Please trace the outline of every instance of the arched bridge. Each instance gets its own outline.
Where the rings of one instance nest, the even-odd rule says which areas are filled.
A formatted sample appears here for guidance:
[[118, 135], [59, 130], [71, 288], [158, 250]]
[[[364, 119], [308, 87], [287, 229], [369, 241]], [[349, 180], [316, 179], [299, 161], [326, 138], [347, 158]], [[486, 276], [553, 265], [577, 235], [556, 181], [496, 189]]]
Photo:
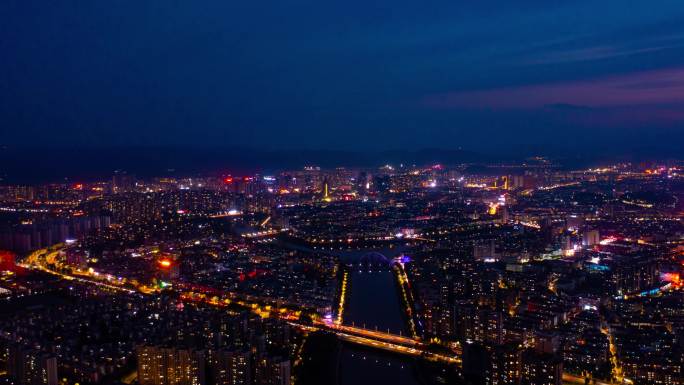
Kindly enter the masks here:
[[365, 270], [369, 270], [386, 269], [392, 266], [393, 260], [380, 252], [372, 251], [355, 257], [347, 259], [347, 263], [350, 267]]

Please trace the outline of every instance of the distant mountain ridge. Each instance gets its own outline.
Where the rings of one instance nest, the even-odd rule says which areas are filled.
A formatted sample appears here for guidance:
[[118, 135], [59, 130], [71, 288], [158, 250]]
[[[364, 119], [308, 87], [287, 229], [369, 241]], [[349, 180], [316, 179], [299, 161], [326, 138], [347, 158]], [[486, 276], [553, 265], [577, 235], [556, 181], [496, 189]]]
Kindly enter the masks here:
[[684, 157], [676, 143], [672, 150], [643, 148], [639, 149], [618, 149], [609, 147], [605, 149], [587, 149], [575, 151], [547, 146], [512, 146], [508, 152], [493, 150], [489, 153], [457, 149], [430, 148], [411, 150], [357, 151], [335, 150], [274, 150], [220, 147], [205, 148], [195, 147], [89, 147], [53, 148], [0, 146], [0, 183], [25, 183], [30, 184], [51, 182], [101, 180], [111, 177], [115, 170], [122, 170], [140, 177], [169, 176], [245, 175], [255, 173], [274, 173], [287, 169], [300, 169], [306, 166], [319, 166], [323, 168], [348, 167], [379, 167], [388, 163], [396, 166], [400, 164], [422, 166], [440, 163], [447, 166], [468, 163], [520, 162], [532, 155], [550, 156], [554, 161], [568, 167], [583, 167], [589, 165], [611, 163], [617, 161], [663, 160]]
[[141, 177], [172, 175], [181, 176], [230, 174], [235, 175], [263, 172], [274, 172], [286, 169], [300, 169], [308, 164], [324, 168], [345, 167], [378, 167], [387, 163], [424, 165], [440, 162], [446, 164], [483, 161], [486, 157], [478, 153], [460, 150], [425, 149], [414, 151], [389, 151], [371, 152], [308, 150], [260, 150], [241, 148], [191, 148], [167, 147], [86, 148], [19, 148], [5, 147], [0, 150], [0, 176], [4, 183], [30, 183], [57, 182], [67, 180], [93, 180], [111, 177], [115, 170], [122, 170]]

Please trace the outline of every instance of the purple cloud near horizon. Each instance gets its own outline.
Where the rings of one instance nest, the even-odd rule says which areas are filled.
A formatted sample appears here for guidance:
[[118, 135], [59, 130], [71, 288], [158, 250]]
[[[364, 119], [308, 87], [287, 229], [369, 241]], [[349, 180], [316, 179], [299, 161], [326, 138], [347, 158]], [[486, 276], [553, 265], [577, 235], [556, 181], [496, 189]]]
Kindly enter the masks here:
[[[644, 72], [579, 81], [529, 85], [525, 86], [484, 90], [462, 91], [428, 95], [422, 101], [423, 105], [434, 108], [447, 109], [533, 109], [551, 105], [570, 105], [594, 108], [609, 108], [631, 106], [684, 105], [684, 68], [676, 68]], [[681, 114], [675, 114], [670, 117], [681, 118]]]

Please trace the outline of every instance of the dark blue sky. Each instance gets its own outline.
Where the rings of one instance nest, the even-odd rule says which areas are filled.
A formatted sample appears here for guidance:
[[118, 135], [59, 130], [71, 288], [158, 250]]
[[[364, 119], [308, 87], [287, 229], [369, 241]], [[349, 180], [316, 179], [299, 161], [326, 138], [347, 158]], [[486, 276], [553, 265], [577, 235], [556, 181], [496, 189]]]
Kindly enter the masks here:
[[183, 0], [59, 1], [3, 0], [0, 7], [0, 144], [63, 146], [179, 145], [264, 147], [272, 149], [399, 149], [433, 147], [481, 150], [527, 146], [589, 148], [596, 145], [672, 147], [684, 139], [684, 4], [681, 0], [641, 1], [478, 1], [474, 2], [362, 1], [189, 1]]

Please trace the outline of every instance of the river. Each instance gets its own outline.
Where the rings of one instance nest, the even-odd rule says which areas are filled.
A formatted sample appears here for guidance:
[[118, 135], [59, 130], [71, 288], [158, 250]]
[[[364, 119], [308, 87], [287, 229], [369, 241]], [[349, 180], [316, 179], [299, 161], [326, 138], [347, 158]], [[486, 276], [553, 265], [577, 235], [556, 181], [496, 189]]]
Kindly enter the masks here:
[[397, 288], [393, 274], [390, 269], [359, 270], [355, 269], [350, 274], [350, 285], [343, 319], [345, 324], [359, 326], [371, 329], [376, 329], [396, 334], [403, 334], [407, 332], [403, 315], [401, 302], [397, 293]]
[[[343, 260], [356, 266], [350, 271], [350, 278], [343, 320], [345, 324], [387, 331], [397, 334], [407, 332], [402, 306], [393, 274], [389, 266], [382, 267], [378, 266], [357, 266], [358, 258], [370, 252], [378, 252], [391, 259], [401, 251], [394, 249], [357, 251], [342, 255]], [[339, 364], [339, 385], [391, 384], [396, 385], [419, 385], [416, 374], [415, 364], [411, 358], [400, 356], [377, 350], [373, 350], [348, 344], [343, 344]]]

